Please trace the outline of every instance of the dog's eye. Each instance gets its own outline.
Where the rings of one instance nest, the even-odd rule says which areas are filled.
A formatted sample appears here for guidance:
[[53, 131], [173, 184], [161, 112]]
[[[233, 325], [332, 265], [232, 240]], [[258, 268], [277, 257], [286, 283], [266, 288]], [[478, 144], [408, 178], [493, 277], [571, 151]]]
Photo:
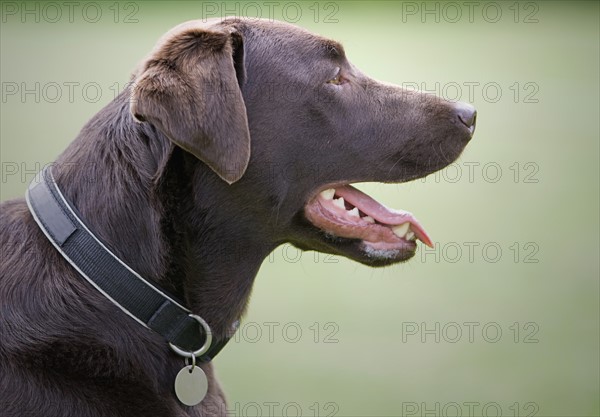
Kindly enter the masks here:
[[342, 70], [338, 69], [336, 76], [328, 81], [326, 82], [329, 84], [339, 85], [344, 83], [345, 81], [345, 80], [341, 75], [341, 71]]

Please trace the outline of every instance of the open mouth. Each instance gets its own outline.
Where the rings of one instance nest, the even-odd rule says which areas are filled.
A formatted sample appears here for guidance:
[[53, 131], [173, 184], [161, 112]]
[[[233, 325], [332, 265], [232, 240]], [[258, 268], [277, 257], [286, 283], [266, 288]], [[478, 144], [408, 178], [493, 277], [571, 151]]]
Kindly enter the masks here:
[[420, 240], [429, 247], [433, 247], [431, 240], [423, 228], [410, 212], [388, 208], [362, 192], [350, 185], [346, 184], [323, 190], [310, 199], [305, 208], [305, 215], [312, 224], [331, 236], [339, 238], [354, 239], [360, 241], [360, 249], [369, 257], [407, 259], [413, 255], [416, 249], [416, 241]]

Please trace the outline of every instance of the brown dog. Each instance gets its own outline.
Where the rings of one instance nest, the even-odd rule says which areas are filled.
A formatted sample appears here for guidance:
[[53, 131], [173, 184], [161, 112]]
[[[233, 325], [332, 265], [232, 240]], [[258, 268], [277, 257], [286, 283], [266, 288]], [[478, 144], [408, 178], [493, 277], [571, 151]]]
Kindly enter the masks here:
[[[58, 185], [91, 230], [128, 266], [183, 301], [191, 311], [205, 319], [218, 339], [244, 312], [253, 281], [263, 259], [277, 246], [288, 241], [302, 249], [338, 254], [375, 267], [406, 260], [414, 254], [417, 239], [429, 244], [425, 231], [409, 213], [387, 209], [348, 184], [357, 181], [402, 182], [425, 176], [455, 161], [472, 136], [476, 111], [468, 104], [454, 103], [369, 79], [350, 63], [339, 44], [284, 23], [230, 18], [220, 21], [184, 23], [167, 33], [134, 73], [132, 86], [96, 115], [52, 167]], [[131, 319], [80, 276], [40, 231], [22, 198], [2, 203], [0, 215], [0, 244], [2, 248], [0, 279], [0, 413], [6, 417], [44, 416], [212, 416], [225, 414], [224, 396], [208, 363], [200, 365], [209, 377], [208, 396], [196, 407], [183, 406], [173, 394], [173, 380], [184, 361], [169, 348], [164, 338]]]

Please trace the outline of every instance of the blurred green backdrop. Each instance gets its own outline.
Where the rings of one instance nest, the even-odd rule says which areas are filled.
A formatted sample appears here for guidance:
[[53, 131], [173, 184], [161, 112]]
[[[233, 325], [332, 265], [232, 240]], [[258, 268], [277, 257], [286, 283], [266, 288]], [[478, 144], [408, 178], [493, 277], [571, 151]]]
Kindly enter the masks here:
[[599, 2], [446, 3], [398, 2], [110, 2], [24, 2], [2, 2], [0, 147], [2, 165], [1, 200], [21, 196], [36, 170], [54, 159], [74, 137], [83, 124], [123, 88], [131, 71], [164, 32], [184, 20], [237, 13], [289, 21], [344, 43], [351, 61], [374, 78], [421, 88], [473, 103], [479, 112], [476, 136], [458, 162], [443, 172], [405, 185], [367, 184], [361, 187], [389, 206], [412, 210], [427, 227], [437, 244], [436, 251], [422, 251], [408, 264], [374, 270], [343, 259], [281, 247], [263, 263], [241, 333], [215, 361], [222, 384], [228, 393], [232, 415], [443, 416], [463, 415], [544, 416], [599, 416]]

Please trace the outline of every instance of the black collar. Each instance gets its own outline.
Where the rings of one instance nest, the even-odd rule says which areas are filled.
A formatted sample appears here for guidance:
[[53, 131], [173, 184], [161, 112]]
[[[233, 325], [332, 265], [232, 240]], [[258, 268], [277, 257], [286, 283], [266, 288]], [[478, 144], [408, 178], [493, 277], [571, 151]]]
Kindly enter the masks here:
[[77, 212], [61, 193], [49, 169], [45, 168], [36, 177], [29, 187], [26, 196], [28, 207], [39, 227], [64, 258], [92, 285], [107, 298], [132, 318], [145, 327], [153, 330], [163, 336], [176, 353], [185, 357], [193, 357], [203, 362], [211, 361], [229, 340], [237, 328], [238, 322], [233, 325], [230, 333], [224, 339], [213, 341], [209, 325], [201, 318], [194, 314], [179, 301], [155, 284], [143, 278], [111, 252], [101, 240], [92, 233], [76, 213]]

